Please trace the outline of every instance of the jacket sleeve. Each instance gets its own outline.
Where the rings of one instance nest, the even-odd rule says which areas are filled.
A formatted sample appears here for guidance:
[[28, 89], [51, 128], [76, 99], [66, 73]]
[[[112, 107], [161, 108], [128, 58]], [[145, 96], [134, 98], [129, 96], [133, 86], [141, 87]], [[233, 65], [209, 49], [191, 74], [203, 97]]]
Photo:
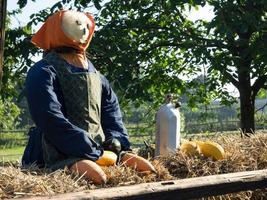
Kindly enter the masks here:
[[121, 144], [122, 148], [122, 150], [129, 150], [130, 148], [130, 143], [128, 137], [127, 131], [123, 124], [121, 111], [119, 105], [118, 99], [116, 95], [112, 89], [107, 79], [102, 75], [101, 74], [102, 88], [102, 92], [101, 113], [101, 122], [103, 130], [107, 140], [111, 138], [115, 138], [119, 140]]
[[64, 115], [62, 109], [62, 105], [59, 100], [61, 98], [59, 94], [59, 86], [55, 71], [53, 67], [49, 65], [44, 61], [40, 61], [32, 67], [28, 73], [26, 80], [26, 94], [29, 107], [29, 110], [33, 120], [38, 128], [41, 130], [47, 140], [52, 144], [60, 151], [65, 154], [71, 156], [88, 159], [95, 161], [102, 155], [103, 151], [96, 143], [87, 136], [85, 131], [72, 124]]

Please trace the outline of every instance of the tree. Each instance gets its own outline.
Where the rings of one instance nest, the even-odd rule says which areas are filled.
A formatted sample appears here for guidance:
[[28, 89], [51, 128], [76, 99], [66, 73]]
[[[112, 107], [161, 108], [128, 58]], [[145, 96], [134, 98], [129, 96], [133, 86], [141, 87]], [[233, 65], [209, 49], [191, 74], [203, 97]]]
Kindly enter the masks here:
[[30, 59], [36, 51], [33, 46], [27, 40], [31, 33], [32, 32], [29, 26], [15, 28], [11, 29], [11, 24], [10, 17], [18, 14], [21, 10], [15, 10], [7, 13], [5, 24], [5, 38], [4, 51], [3, 70], [3, 74], [1, 69], [1, 82], [0, 105], [0, 129], [11, 129], [16, 128], [19, 122], [19, 116], [22, 112], [17, 105], [17, 99], [22, 91], [25, 78], [25, 74], [29, 66], [34, 62]]
[[216, 46], [213, 50], [214, 54], [206, 55], [213, 67], [211, 70], [215, 70], [219, 72], [224, 80], [233, 84], [238, 90], [240, 95], [241, 127], [244, 132], [254, 132], [255, 128], [254, 121], [255, 98], [261, 88], [266, 87], [267, 75], [266, 66], [267, 60], [266, 47], [267, 35], [266, 31], [267, 25], [267, 18], [266, 14], [267, 10], [267, 6], [266, 1], [253, 1], [248, 0], [244, 1], [209, 1], [210, 4], [214, 6], [215, 13], [216, 15], [212, 22], [207, 25], [208, 30], [213, 30], [211, 39], [221, 38], [222, 41], [219, 41], [221, 47]]
[[[267, 53], [266, 39], [267, 7], [266, 0], [259, 0], [255, 1], [249, 0], [183, 0], [179, 1], [171, 0], [129, 0], [125, 1], [117, 0], [108, 1], [94, 0], [94, 5], [99, 11], [96, 21], [98, 27], [89, 49], [93, 63], [112, 80], [121, 100], [126, 101], [130, 99], [136, 101], [149, 101], [156, 104], [163, 100], [165, 94], [170, 92], [180, 94], [187, 94], [189, 105], [194, 106], [198, 103], [207, 103], [216, 98], [220, 98], [222, 103], [228, 104], [234, 101], [225, 88], [226, 84], [231, 83], [237, 88], [240, 94], [241, 127], [244, 132], [254, 132], [254, 106], [255, 98], [260, 89], [265, 87], [267, 78], [266, 69]], [[32, 23], [42, 21], [50, 13], [68, 4], [79, 9], [87, 7], [91, 1], [77, 0], [62, 0], [50, 9], [32, 16]], [[188, 9], [196, 8], [207, 4], [213, 7], [215, 16], [213, 20], [209, 22], [202, 20], [193, 22], [188, 19]], [[195, 79], [203, 71], [203, 67], [207, 69], [205, 82], [200, 82]], [[28, 2], [25, 0], [19, 0], [19, 3]]]
[[[101, 28], [96, 34], [93, 48], [96, 56], [101, 56], [98, 60], [108, 71], [113, 76], [117, 77], [118, 83], [126, 88], [127, 80], [131, 80], [132, 87], [123, 92], [130, 97], [139, 96], [146, 98], [153, 95], [155, 99], [161, 93], [167, 91], [182, 93], [187, 92], [189, 87], [199, 88], [196, 93], [189, 95], [194, 103], [197, 99], [205, 103], [216, 97], [220, 97], [223, 103], [229, 103], [229, 94], [223, 87], [228, 83], [232, 83], [238, 90], [240, 95], [241, 129], [245, 132], [253, 133], [255, 129], [254, 120], [254, 108], [255, 98], [260, 89], [266, 87], [267, 74], [266, 67], [267, 57], [266, 53], [267, 27], [267, 7], [266, 0], [253, 1], [249, 0], [205, 0], [187, 1], [175, 1], [171, 0], [163, 1], [149, 0], [143, 1], [139, 0], [123, 1], [114, 0], [106, 4], [102, 11], [99, 19]], [[186, 6], [203, 6], [207, 3], [213, 7], [215, 16], [211, 22], [200, 20], [194, 23], [188, 19]], [[191, 77], [201, 71], [202, 66], [207, 66], [207, 79], [204, 85], [189, 81], [183, 81], [179, 74], [187, 75]]]
[[[22, 91], [26, 73], [28, 69], [34, 62], [30, 59], [37, 53], [37, 49], [28, 41], [31, 35], [31, 27], [27, 26], [14, 28], [13, 29], [9, 28], [10, 26], [10, 21], [9, 16], [7, 22], [4, 51], [4, 57], [3, 72], [2, 85], [1, 98], [4, 100], [9, 99], [9, 97], [18, 97], [19, 93]], [[15, 15], [20, 12], [18, 9], [7, 14], [9, 15], [7, 16]]]

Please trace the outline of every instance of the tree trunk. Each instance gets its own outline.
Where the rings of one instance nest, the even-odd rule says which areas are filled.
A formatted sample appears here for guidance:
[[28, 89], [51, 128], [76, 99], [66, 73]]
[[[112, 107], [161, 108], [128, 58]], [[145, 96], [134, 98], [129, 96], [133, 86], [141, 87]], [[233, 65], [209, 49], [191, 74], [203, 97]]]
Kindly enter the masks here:
[[240, 59], [238, 63], [236, 63], [238, 76], [238, 88], [240, 95], [240, 124], [242, 132], [246, 135], [246, 133], [251, 133], [253, 134], [255, 130], [255, 121], [254, 117], [255, 107], [255, 96], [251, 83], [251, 79], [250, 74], [252, 69], [251, 67], [252, 61], [252, 57], [249, 43], [252, 32], [248, 32], [243, 34], [239, 34], [240, 39], [239, 42], [242, 41], [242, 43], [238, 43], [238, 42], [235, 44], [236, 48], [236, 55], [241, 58]]
[[253, 96], [249, 73], [244, 72], [239, 74], [239, 80], [240, 86], [239, 84], [240, 102], [240, 123], [241, 129], [244, 134], [249, 133], [254, 133], [255, 129], [255, 121], [254, 117], [255, 107], [255, 96]]
[[253, 96], [246, 91], [240, 91], [240, 118], [241, 116], [240, 121], [241, 129], [243, 133], [254, 133], [255, 129], [254, 109], [255, 99], [250, 96]]
[[0, 0], [0, 88], [1, 90], [1, 85], [3, 73], [3, 56], [4, 48], [5, 32], [5, 22], [6, 14], [7, 0]]

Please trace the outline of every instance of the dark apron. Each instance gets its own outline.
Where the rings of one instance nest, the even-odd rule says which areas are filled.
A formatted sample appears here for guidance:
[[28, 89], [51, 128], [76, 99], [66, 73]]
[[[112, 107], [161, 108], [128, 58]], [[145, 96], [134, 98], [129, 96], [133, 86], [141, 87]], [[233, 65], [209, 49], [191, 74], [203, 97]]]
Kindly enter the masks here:
[[[66, 117], [71, 123], [80, 128], [87, 131], [88, 137], [90, 138], [99, 145], [101, 145], [105, 139], [100, 120], [101, 120], [101, 98], [102, 88], [100, 76], [99, 72], [83, 72], [75, 73], [71, 72], [70, 67], [66, 61], [60, 57], [57, 53], [51, 52], [44, 59], [51, 65], [55, 68], [56, 72], [63, 94], [65, 104], [66, 112]], [[71, 157], [62, 153], [51, 144], [45, 137], [45, 132], [42, 138], [43, 157], [44, 157], [45, 166], [50, 168], [53, 170], [66, 167], [64, 166], [69, 166], [80, 160], [84, 158], [77, 158]]]

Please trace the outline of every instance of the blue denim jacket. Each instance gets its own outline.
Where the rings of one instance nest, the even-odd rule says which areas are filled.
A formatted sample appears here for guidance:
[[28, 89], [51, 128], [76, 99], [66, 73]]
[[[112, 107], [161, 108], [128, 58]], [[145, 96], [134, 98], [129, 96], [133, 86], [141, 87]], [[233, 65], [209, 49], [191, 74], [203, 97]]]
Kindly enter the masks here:
[[[36, 125], [38, 131], [34, 130], [33, 132], [42, 133], [46, 133], [46, 137], [51, 141], [56, 148], [67, 155], [93, 160], [97, 160], [103, 151], [92, 147], [90, 138], [86, 137], [86, 131], [74, 125], [66, 118], [66, 112], [63, 96], [55, 70], [55, 69], [44, 60], [41, 60], [34, 65], [28, 72], [26, 80], [26, 95], [31, 116]], [[101, 74], [102, 88], [101, 113], [101, 123], [106, 139], [115, 138], [121, 142], [122, 150], [128, 150], [130, 145], [127, 132], [122, 121], [122, 117], [117, 97], [106, 78]], [[22, 162], [25, 164], [29, 164], [40, 159], [41, 146], [39, 146], [41, 137], [38, 136], [33, 139], [30, 138], [29, 142], [25, 150]], [[91, 72], [96, 70], [90, 62], [88, 71], [71, 65], [69, 66], [73, 72]], [[40, 152], [34, 154], [32, 159], [26, 156], [33, 152], [33, 145], [36, 151], [40, 150]]]

